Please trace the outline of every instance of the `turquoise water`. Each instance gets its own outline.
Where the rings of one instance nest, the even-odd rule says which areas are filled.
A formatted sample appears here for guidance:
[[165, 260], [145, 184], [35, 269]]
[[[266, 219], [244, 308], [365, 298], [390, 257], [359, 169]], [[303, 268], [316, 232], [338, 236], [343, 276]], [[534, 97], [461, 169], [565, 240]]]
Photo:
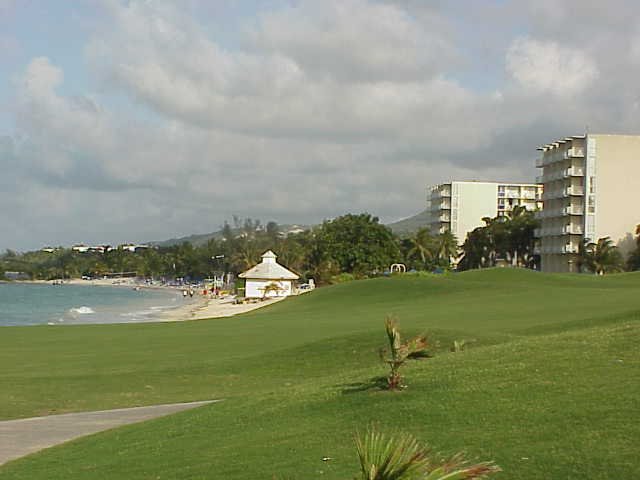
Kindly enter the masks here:
[[152, 290], [146, 289], [134, 290], [130, 287], [121, 287], [69, 285], [25, 284], [0, 283], [0, 326], [18, 325], [123, 323], [153, 321], [157, 320], [164, 311], [181, 306], [184, 301], [178, 293], [170, 290]]

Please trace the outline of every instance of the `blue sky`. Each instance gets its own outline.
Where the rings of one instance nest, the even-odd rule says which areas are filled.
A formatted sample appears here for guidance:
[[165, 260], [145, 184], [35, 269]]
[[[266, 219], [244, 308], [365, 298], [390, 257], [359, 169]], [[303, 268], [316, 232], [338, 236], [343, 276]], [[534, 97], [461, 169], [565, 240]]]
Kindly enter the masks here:
[[570, 0], [507, 1], [341, 0], [202, 1], [106, 0], [55, 1], [0, 0], [0, 203], [0, 223], [8, 227], [0, 238], [0, 248], [31, 249], [47, 244], [94, 243], [154, 240], [214, 230], [234, 214], [284, 223], [310, 223], [349, 212], [369, 211], [388, 222], [423, 210], [428, 185], [450, 179], [534, 181], [536, 145], [581, 132], [588, 123], [592, 131], [636, 133], [640, 94], [634, 80], [640, 72], [640, 15], [633, 1], [617, 0], [601, 4]]

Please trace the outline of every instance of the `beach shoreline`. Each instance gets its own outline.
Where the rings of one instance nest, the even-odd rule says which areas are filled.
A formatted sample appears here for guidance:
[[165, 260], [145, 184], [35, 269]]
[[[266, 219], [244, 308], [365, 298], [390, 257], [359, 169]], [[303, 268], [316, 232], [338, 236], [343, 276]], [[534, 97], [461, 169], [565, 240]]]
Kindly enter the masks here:
[[[202, 294], [202, 289], [194, 289], [194, 296], [186, 299], [184, 303], [158, 313], [152, 322], [176, 322], [230, 317], [255, 310], [279, 302], [287, 297], [278, 297], [246, 303], [235, 304], [235, 296], [230, 295], [218, 298]], [[139, 282], [134, 279], [97, 279], [85, 280], [77, 278], [73, 279], [65, 279], [61, 285], [110, 287], [149, 290], [171, 291], [177, 294], [190, 287], [164, 285], [151, 285]], [[10, 283], [45, 285], [49, 285], [53, 282], [46, 280], [23, 280]]]

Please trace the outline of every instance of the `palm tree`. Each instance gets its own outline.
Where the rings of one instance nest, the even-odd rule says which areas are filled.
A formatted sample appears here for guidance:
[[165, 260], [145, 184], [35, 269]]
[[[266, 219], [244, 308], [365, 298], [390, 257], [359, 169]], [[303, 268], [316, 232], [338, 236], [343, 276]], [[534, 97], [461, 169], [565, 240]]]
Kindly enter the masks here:
[[630, 253], [627, 262], [627, 268], [632, 271], [635, 270], [640, 270], [640, 224], [637, 225], [635, 230], [636, 240], [636, 249]]
[[610, 237], [605, 237], [597, 240], [596, 244], [592, 242], [583, 245], [579, 254], [579, 264], [597, 275], [601, 275], [622, 270], [622, 257], [618, 249], [614, 244]]
[[411, 258], [417, 258], [421, 263], [423, 267], [427, 267], [427, 263], [433, 261], [436, 256], [434, 252], [435, 248], [434, 242], [434, 238], [430, 233], [429, 229], [425, 227], [417, 231], [413, 237], [409, 239], [410, 248], [407, 255]]
[[539, 227], [539, 221], [534, 217], [534, 213], [526, 209], [526, 207], [518, 205], [514, 207], [507, 217], [506, 226], [508, 232], [509, 242], [508, 249], [512, 262], [516, 266], [521, 266], [526, 264], [533, 253], [534, 245], [534, 230]]
[[385, 329], [389, 346], [388, 350], [382, 349], [380, 353], [383, 361], [389, 365], [390, 371], [387, 381], [389, 390], [395, 390], [403, 388], [402, 379], [399, 371], [408, 358], [422, 358], [430, 356], [427, 351], [429, 347], [429, 343], [426, 336], [421, 335], [403, 343], [401, 337], [398, 327], [397, 321], [391, 317], [385, 318]]
[[437, 255], [440, 260], [448, 266], [450, 265], [452, 259], [456, 259], [459, 254], [458, 242], [454, 234], [450, 231], [442, 232], [438, 237], [438, 250]]
[[360, 465], [360, 479], [365, 480], [445, 480], [480, 479], [500, 471], [499, 467], [492, 462], [484, 462], [469, 466], [461, 453], [457, 454], [447, 459], [443, 459], [434, 453], [428, 446], [420, 444], [413, 436], [405, 433], [398, 433], [390, 436], [377, 432], [373, 429], [369, 429], [363, 436], [356, 435], [356, 444]]

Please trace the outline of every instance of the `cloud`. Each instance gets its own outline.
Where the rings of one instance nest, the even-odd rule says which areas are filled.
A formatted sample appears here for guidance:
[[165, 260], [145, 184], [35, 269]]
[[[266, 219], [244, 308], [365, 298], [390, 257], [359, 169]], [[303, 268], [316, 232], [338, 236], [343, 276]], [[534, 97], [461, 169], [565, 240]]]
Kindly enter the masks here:
[[[427, 185], [451, 179], [532, 180], [535, 146], [557, 137], [581, 132], [588, 123], [593, 131], [635, 132], [640, 93], [635, 81], [640, 70], [637, 14], [620, 0], [615, 12], [578, 2], [497, 2], [480, 7], [454, 2], [336, 0], [283, 2], [281, 8], [251, 12], [228, 39], [216, 28], [225, 21], [226, 8], [181, 7], [169, 2], [105, 0], [88, 23], [93, 26], [85, 50], [85, 64], [73, 63], [45, 50], [38, 57], [25, 60], [11, 92], [12, 121], [17, 126], [10, 139], [0, 140], [0, 221], [11, 226], [2, 246], [34, 248], [41, 243], [102, 242], [157, 239], [213, 230], [232, 214], [289, 222], [315, 222], [347, 212], [368, 211], [390, 221], [423, 209]], [[76, 76], [86, 68], [88, 83], [80, 88]], [[598, 25], [598, 16], [606, 16], [609, 27]], [[574, 23], [590, 28], [567, 28]]]
[[[436, 116], [453, 116], [475, 108], [473, 94], [439, 73], [456, 53], [444, 34], [426, 29], [398, 7], [350, 0], [345, 2], [304, 2], [297, 7], [262, 16], [256, 25], [247, 33], [252, 50], [227, 51], [218, 46], [195, 21], [169, 8], [135, 2], [112, 9], [113, 31], [93, 38], [87, 53], [92, 62], [103, 70], [104, 77], [162, 115], [202, 127], [273, 137], [302, 137], [355, 142], [380, 137], [398, 138], [423, 136]], [[433, 121], [432, 129], [442, 123]]]
[[316, 2], [306, 0], [286, 9], [262, 15], [257, 28], [251, 35], [252, 44], [258, 50], [282, 54], [291, 59], [305, 71], [314, 77], [325, 78], [335, 78], [349, 82], [364, 82], [388, 80], [423, 80], [439, 75], [443, 68], [455, 63], [457, 54], [449, 33], [442, 25], [433, 24], [428, 28], [410, 16], [407, 11], [395, 5], [370, 3], [363, 0], [331, 0]]
[[526, 37], [522, 37], [514, 40], [508, 50], [506, 58], [506, 68], [510, 75], [525, 88], [530, 89], [535, 93], [550, 93], [558, 96], [563, 95], [573, 96], [583, 92], [587, 88], [597, 79], [599, 72], [596, 64], [586, 53], [574, 48], [564, 47], [555, 42], [541, 41]]

